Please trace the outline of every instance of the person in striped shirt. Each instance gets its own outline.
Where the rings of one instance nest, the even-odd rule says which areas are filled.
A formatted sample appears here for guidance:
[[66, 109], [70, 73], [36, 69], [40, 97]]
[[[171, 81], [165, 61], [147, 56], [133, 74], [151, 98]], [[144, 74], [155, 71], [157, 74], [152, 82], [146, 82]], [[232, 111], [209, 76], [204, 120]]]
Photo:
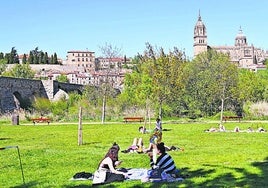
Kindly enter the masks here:
[[153, 170], [154, 169], [159, 168], [166, 172], [168, 174], [176, 174], [178, 173], [178, 169], [177, 169], [174, 161], [171, 156], [167, 153], [166, 154], [166, 149], [164, 143], [162, 142], [157, 144], [158, 155], [159, 155], [155, 163], [154, 164], [153, 157], [152, 153], [149, 154], [150, 158], [150, 164]]

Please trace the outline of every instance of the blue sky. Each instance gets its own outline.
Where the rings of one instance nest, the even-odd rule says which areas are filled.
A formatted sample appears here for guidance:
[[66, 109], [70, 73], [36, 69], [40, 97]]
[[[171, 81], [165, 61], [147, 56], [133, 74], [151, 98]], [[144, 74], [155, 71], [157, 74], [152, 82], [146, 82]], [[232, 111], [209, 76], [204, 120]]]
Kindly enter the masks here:
[[1, 19], [0, 28], [0, 52], [9, 53], [12, 47], [15, 47], [19, 54], [28, 53], [36, 47], [51, 54], [56, 52], [59, 58], [65, 59], [68, 50], [85, 50], [94, 51], [96, 56], [101, 56], [100, 47], [107, 43], [121, 49], [122, 55], [126, 55], [131, 58], [138, 53], [142, 53], [145, 49], [145, 43], [148, 42], [154, 46], [161, 47], [167, 52], [174, 47], [184, 50], [190, 59], [193, 55], [193, 30], [200, 10], [203, 21], [207, 28], [208, 44], [212, 46], [219, 45], [234, 45], [234, 39], [238, 32], [240, 25], [247, 38], [248, 44], [252, 44], [263, 49], [268, 49], [268, 28], [267, 24], [268, 18], [268, 0], [262, 0], [255, 1], [249, 0], [225, 0], [223, 1], [211, 0], [121, 0], [9, 0], [1, 1], [1, 8], [0, 15]]

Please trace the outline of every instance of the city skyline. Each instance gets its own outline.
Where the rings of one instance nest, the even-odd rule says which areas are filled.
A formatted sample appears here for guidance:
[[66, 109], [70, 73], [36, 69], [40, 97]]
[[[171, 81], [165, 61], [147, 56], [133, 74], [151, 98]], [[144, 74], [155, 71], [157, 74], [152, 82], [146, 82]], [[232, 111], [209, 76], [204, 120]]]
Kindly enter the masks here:
[[84, 0], [63, 0], [55, 1], [49, 0], [36, 2], [32, 0], [12, 0], [1, 2], [2, 8], [0, 15], [2, 19], [0, 41], [0, 52], [9, 53], [12, 47], [15, 47], [19, 54], [27, 53], [37, 47], [42, 50], [52, 54], [56, 52], [59, 58], [66, 59], [67, 52], [73, 50], [87, 50], [95, 52], [96, 57], [101, 56], [100, 47], [107, 43], [122, 49], [122, 54], [128, 57], [132, 57], [145, 50], [145, 43], [148, 42], [154, 46], [163, 47], [166, 52], [175, 47], [185, 52], [188, 58], [193, 58], [193, 39], [194, 27], [198, 17], [199, 11], [207, 28], [208, 44], [213, 46], [220, 45], [233, 45], [235, 37], [241, 27], [248, 40], [248, 45], [252, 44], [267, 51], [268, 47], [268, 40], [266, 36], [268, 29], [265, 25], [268, 17], [266, 13], [266, 8], [268, 4], [265, 0], [261, 0], [257, 3], [249, 0], [243, 0], [232, 1], [228, 0], [219, 2], [206, 0], [202, 1], [190, 0], [184, 0], [178, 1], [174, 0], [164, 1], [156, 0], [138, 1], [127, 1], [119, 0], [115, 1], [103, 0], [96, 1]]

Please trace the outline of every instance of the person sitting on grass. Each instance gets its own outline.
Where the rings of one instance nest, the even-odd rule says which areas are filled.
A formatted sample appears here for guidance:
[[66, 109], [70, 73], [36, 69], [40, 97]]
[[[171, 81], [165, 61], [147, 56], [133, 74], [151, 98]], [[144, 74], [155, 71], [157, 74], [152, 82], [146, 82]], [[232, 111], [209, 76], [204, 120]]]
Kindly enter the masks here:
[[140, 126], [138, 130], [139, 130], [139, 132], [143, 134], [148, 133], [147, 128], [146, 130], [145, 126]]
[[[105, 177], [103, 182], [98, 182], [98, 184], [105, 184], [113, 182], [123, 181], [128, 177], [127, 173], [117, 170], [116, 167], [118, 167], [121, 163], [123, 161], [119, 161], [118, 158], [118, 153], [120, 149], [119, 145], [115, 143], [114, 143], [112, 147], [110, 148], [105, 156], [100, 162], [98, 168], [99, 171], [105, 172]], [[95, 174], [94, 176], [93, 181], [93, 185], [98, 185], [94, 182]], [[97, 178], [97, 175], [96, 176]]]
[[148, 153], [148, 155], [150, 158], [150, 165], [153, 171], [156, 169], [160, 169], [163, 177], [163, 172], [168, 176], [164, 178], [170, 179], [168, 178], [175, 178], [179, 177], [179, 171], [176, 167], [175, 163], [173, 159], [166, 151], [165, 144], [162, 142], [156, 145], [157, 150], [157, 154], [158, 156], [155, 162], [154, 163], [153, 157], [154, 159], [153, 154], [152, 152]]
[[239, 127], [237, 125], [234, 130], [234, 132], [241, 132]]
[[219, 127], [219, 131], [221, 132], [225, 132], [226, 130], [224, 125], [220, 124]]

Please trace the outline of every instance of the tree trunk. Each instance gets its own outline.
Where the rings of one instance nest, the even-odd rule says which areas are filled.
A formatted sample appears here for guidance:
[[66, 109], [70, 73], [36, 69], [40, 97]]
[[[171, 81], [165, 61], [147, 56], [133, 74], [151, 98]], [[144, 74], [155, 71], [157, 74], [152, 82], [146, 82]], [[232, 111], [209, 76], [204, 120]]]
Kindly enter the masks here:
[[102, 124], [106, 123], [105, 122], [106, 110], [106, 94], [104, 94], [103, 98], [102, 111]]
[[79, 112], [79, 116], [78, 131], [78, 145], [82, 145], [83, 141], [82, 140], [82, 107], [80, 107]]
[[222, 124], [223, 120], [222, 122], [223, 118], [223, 112], [224, 104], [224, 100], [222, 97], [221, 102], [221, 107], [220, 120], [220, 125], [222, 125]]

